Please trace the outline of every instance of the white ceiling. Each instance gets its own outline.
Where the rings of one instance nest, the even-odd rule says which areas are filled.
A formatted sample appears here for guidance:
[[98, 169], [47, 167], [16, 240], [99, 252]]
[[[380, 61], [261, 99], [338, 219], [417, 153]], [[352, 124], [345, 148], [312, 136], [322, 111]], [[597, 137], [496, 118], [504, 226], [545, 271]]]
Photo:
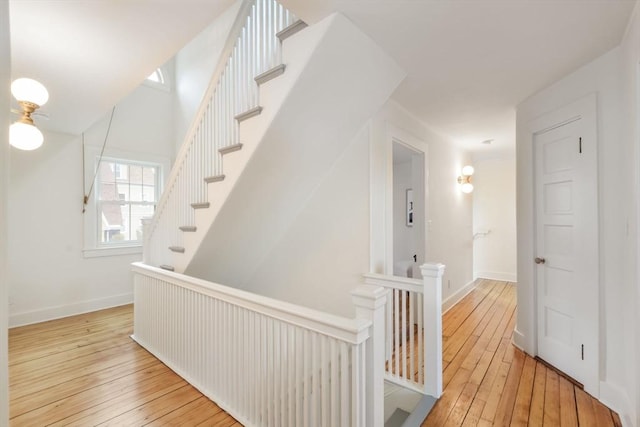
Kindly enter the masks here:
[[[635, 0], [320, 0], [282, 0], [283, 4], [311, 24], [333, 11], [341, 11], [392, 55], [409, 74], [392, 97], [438, 132], [448, 135], [480, 156], [485, 151], [513, 150], [515, 133], [515, 106], [529, 96], [619, 44], [634, 6]], [[31, 77], [41, 81], [50, 90], [50, 101], [44, 108], [51, 120], [39, 124], [49, 129], [72, 133], [82, 132], [139, 84], [153, 69], [166, 61], [234, 1], [232, 0], [11, 0], [12, 78]], [[495, 139], [490, 146], [479, 143], [488, 139]]]
[[42, 128], [76, 134], [81, 133], [142, 82], [152, 71], [170, 58], [231, 4], [233, 0], [51, 0], [10, 0], [12, 79], [23, 77], [35, 78], [46, 86], [50, 94], [49, 102], [41, 110], [49, 115], [49, 120], [36, 119]]
[[[528, 97], [619, 44], [622, 38], [635, 3], [631, 0], [398, 0], [394, 1], [354, 0], [281, 0], [308, 22], [315, 22], [334, 10], [342, 12], [386, 50], [407, 71], [408, 76], [394, 94], [395, 99], [435, 130], [451, 137], [458, 143], [480, 156], [488, 151], [513, 150], [515, 135], [515, 106]], [[480, 142], [489, 139], [495, 140], [490, 146]]]

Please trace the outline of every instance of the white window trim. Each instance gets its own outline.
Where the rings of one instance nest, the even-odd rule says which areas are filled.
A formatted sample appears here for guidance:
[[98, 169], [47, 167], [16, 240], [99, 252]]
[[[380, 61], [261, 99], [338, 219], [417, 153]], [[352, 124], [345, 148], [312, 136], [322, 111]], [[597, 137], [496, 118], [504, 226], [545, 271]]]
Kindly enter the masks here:
[[[97, 216], [95, 193], [95, 187], [85, 208], [86, 210], [83, 217], [84, 223], [84, 239], [83, 258], [90, 258], [113, 256], [123, 256], [135, 254], [142, 254], [142, 242], [117, 244], [112, 246], [102, 246], [98, 240], [96, 224]], [[155, 164], [160, 165], [158, 176], [158, 199], [160, 198], [166, 179], [170, 170], [170, 160], [165, 157], [153, 154], [134, 152], [123, 150], [106, 148], [104, 155], [104, 159], [120, 159], [143, 164]], [[100, 155], [101, 147], [86, 145], [85, 150], [85, 187], [87, 191], [91, 186], [96, 166], [96, 158]]]

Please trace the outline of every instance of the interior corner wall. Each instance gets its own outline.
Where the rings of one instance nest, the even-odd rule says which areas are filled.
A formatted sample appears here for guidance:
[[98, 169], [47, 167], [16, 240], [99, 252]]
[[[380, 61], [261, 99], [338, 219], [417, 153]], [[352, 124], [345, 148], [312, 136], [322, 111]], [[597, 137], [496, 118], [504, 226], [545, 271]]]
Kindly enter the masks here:
[[[373, 119], [371, 139], [372, 166], [371, 179], [376, 180], [385, 173], [386, 163], [391, 152], [387, 129], [391, 127], [399, 129], [426, 143], [428, 194], [426, 218], [427, 227], [426, 250], [425, 260], [429, 262], [438, 262], [446, 265], [443, 281], [443, 299], [445, 306], [449, 306], [469, 290], [473, 280], [472, 195], [462, 193], [457, 182], [457, 178], [463, 166], [471, 163], [470, 155], [451, 140], [433, 131], [424, 123], [413, 116], [395, 101], [390, 100]], [[372, 209], [382, 214], [372, 216], [371, 272], [383, 273], [385, 262], [385, 240], [379, 231], [385, 227], [384, 211], [385, 201], [382, 194], [371, 194]], [[384, 183], [374, 184], [375, 187], [384, 188]]]
[[[8, 244], [7, 239], [0, 237], [0, 425], [8, 425], [9, 406], [8, 377], [8, 292], [7, 259]], [[10, 50], [9, 11], [9, 2], [5, 0], [0, 0], [0, 107], [8, 113], [10, 106], [11, 60]], [[10, 123], [9, 114], [0, 114], [0, 164], [0, 236], [7, 236], [8, 224], [7, 212], [8, 202], [8, 186], [9, 150], [8, 135]]]
[[[84, 218], [82, 213], [83, 187], [82, 143], [81, 136], [49, 132], [44, 130], [45, 141], [42, 147], [34, 151], [11, 150], [10, 185], [8, 207], [9, 225], [8, 244], [11, 249], [8, 259], [10, 326], [33, 323], [132, 302], [132, 282], [130, 276], [130, 263], [141, 259], [141, 254], [92, 258], [84, 258]], [[172, 109], [171, 93], [142, 85], [117, 105], [105, 155], [115, 149], [169, 159], [173, 154], [173, 142], [171, 137]], [[100, 147], [105, 138], [110, 112], [85, 132], [85, 144]], [[87, 165], [86, 175], [90, 175], [94, 165]]]
[[473, 217], [474, 243], [473, 261], [474, 267], [474, 277], [517, 282], [516, 265], [516, 241], [515, 156], [505, 158], [479, 159], [473, 162], [475, 172], [472, 179], [474, 185], [473, 198]]
[[[635, 269], [636, 254], [632, 242], [636, 239], [634, 202], [638, 196], [634, 191], [634, 146], [637, 140], [630, 132], [628, 121], [637, 121], [637, 115], [621, 102], [621, 93], [626, 92], [637, 95], [636, 78], [638, 48], [634, 50], [635, 59], [633, 64], [623, 65], [624, 49], [615, 48], [530, 98], [517, 107], [517, 217], [518, 251], [518, 316], [516, 330], [516, 340], [528, 353], [535, 354], [535, 318], [534, 307], [535, 290], [532, 260], [534, 256], [533, 211], [533, 162], [527, 125], [537, 117], [565, 106], [592, 93], [597, 93], [599, 220], [600, 356], [600, 399], [619, 413], [627, 425], [634, 425], [636, 416], [635, 390], [638, 373], [635, 363], [635, 341], [638, 325], [635, 315], [635, 280], [628, 272]], [[624, 67], [630, 75], [625, 77]]]
[[175, 59], [174, 111], [175, 117], [174, 135], [175, 143], [175, 153], [179, 151], [181, 146], [198, 109], [207, 90], [212, 76], [220, 60], [227, 38], [243, 2], [242, 0], [238, 0], [176, 54]]

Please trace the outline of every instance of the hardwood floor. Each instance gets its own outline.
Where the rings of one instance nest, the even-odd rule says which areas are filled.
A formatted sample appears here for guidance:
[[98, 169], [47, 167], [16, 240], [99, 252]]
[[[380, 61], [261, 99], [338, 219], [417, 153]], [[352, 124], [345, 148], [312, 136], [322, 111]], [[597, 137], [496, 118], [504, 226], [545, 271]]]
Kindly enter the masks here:
[[70, 425], [81, 426], [103, 425], [108, 426], [164, 426], [169, 425], [240, 426], [235, 420], [129, 338], [132, 331], [132, 305], [9, 330], [10, 410], [10, 426]]
[[[72, 425], [153, 426], [177, 425], [236, 426], [240, 424], [130, 339], [132, 331], [132, 306], [126, 306], [10, 330], [10, 422], [12, 426]], [[475, 290], [443, 316], [443, 360], [445, 392], [422, 426], [487, 426], [491, 425], [536, 426], [621, 426], [618, 416], [556, 372], [518, 350], [511, 343], [516, 308], [515, 287], [507, 283], [483, 280]]]
[[495, 281], [483, 280], [476, 289], [443, 316], [443, 370], [444, 392], [422, 426], [588, 426], [621, 426], [619, 416], [553, 370], [514, 347], [510, 342], [515, 322], [516, 300], [514, 285]]

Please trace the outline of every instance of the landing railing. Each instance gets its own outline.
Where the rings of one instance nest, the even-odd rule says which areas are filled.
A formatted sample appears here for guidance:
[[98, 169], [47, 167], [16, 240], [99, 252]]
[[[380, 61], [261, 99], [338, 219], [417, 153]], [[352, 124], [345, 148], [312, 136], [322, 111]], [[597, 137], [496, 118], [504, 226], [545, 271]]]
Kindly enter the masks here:
[[239, 143], [239, 128], [236, 116], [259, 106], [258, 87], [253, 78], [281, 63], [281, 45], [276, 33], [297, 21], [295, 16], [273, 0], [251, 0], [244, 3], [224, 48], [219, 65], [213, 75], [209, 87], [173, 166], [163, 193], [158, 203], [154, 217], [146, 232], [144, 261], [152, 265], [171, 264], [169, 246], [183, 246], [183, 236], [179, 226], [191, 226], [195, 223], [193, 203], [202, 205], [208, 201], [206, 178], [222, 175], [222, 157], [219, 153], [219, 149]]
[[379, 287], [363, 285], [352, 292], [357, 318], [344, 318], [183, 275], [137, 263], [133, 265], [134, 279], [134, 339], [245, 426], [383, 426], [383, 421], [384, 310], [387, 292]]
[[442, 394], [442, 300], [441, 293], [444, 264], [423, 264], [421, 268], [423, 280], [377, 274], [364, 274], [366, 284], [382, 287], [389, 292], [385, 313], [386, 320], [385, 337], [385, 379], [389, 381], [437, 398]]

